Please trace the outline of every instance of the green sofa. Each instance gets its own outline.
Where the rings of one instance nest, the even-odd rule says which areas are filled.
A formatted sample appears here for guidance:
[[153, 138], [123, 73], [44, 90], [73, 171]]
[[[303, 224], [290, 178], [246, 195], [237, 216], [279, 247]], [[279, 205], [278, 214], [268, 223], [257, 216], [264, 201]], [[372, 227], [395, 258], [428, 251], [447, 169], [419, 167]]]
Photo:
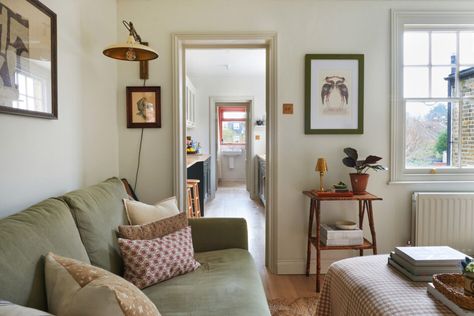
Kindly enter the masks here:
[[[100, 267], [122, 276], [123, 267], [117, 242], [116, 230], [118, 225], [127, 223], [122, 200], [127, 194], [120, 180], [115, 177], [94, 186], [68, 193], [63, 196], [46, 200], [19, 213], [0, 220], [0, 300], [6, 300], [21, 305], [47, 311], [44, 274], [44, 256], [50, 251], [60, 255], [80, 260]], [[155, 303], [162, 315], [270, 315], [260, 278], [252, 258], [248, 250], [246, 223], [244, 219], [232, 218], [204, 218], [189, 220], [192, 230], [193, 242], [197, 260], [201, 263], [201, 267], [195, 271], [144, 289], [144, 293]]]

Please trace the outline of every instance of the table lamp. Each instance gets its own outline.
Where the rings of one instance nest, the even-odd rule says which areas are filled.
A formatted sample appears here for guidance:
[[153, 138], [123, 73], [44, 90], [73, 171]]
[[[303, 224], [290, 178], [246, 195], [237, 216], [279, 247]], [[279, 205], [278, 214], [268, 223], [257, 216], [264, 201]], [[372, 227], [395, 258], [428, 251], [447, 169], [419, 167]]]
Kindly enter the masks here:
[[325, 191], [323, 185], [323, 177], [328, 170], [326, 160], [323, 158], [318, 158], [315, 170], [320, 173], [320, 187], [319, 191], [322, 192], [324, 192]]

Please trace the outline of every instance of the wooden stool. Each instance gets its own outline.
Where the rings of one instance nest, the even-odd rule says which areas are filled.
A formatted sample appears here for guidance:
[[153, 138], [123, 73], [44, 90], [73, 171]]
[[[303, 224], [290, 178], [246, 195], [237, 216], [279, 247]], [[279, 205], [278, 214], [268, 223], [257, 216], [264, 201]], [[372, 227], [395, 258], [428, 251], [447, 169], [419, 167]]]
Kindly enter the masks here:
[[[201, 217], [200, 201], [199, 194], [199, 186], [200, 180], [194, 179], [188, 179], [187, 182], [187, 186], [188, 190], [191, 189], [192, 193], [192, 204], [191, 202], [193, 216], [190, 217]], [[189, 204], [189, 193], [188, 195], [188, 204]], [[188, 205], [188, 209], [189, 209], [189, 205]]]
[[192, 195], [193, 185], [189, 184], [187, 184], [187, 202], [188, 218], [194, 217], [193, 212], [193, 199]]

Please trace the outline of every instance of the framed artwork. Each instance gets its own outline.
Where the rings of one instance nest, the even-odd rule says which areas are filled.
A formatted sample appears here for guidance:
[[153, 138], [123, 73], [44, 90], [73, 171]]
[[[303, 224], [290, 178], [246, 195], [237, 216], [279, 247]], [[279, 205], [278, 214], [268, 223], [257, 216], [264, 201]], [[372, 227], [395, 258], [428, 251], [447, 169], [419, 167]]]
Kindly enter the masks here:
[[363, 134], [363, 104], [364, 82], [364, 55], [360, 54], [307, 54], [305, 57], [305, 134]]
[[127, 101], [127, 128], [161, 128], [161, 100], [160, 87], [156, 86], [146, 87], [143, 86], [139, 87], [126, 87]]
[[58, 119], [57, 88], [57, 29], [56, 14], [37, 0], [0, 0], [0, 7], [0, 61], [0, 113], [4, 113], [54, 119]]

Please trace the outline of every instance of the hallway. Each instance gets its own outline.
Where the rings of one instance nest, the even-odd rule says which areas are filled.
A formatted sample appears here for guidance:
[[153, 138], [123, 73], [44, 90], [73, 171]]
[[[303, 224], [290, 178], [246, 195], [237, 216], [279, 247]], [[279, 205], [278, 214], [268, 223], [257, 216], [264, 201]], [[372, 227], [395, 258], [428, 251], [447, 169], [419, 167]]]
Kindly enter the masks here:
[[206, 204], [206, 217], [242, 217], [246, 219], [248, 228], [249, 242], [249, 250], [253, 257], [257, 266], [268, 299], [283, 298], [294, 299], [300, 297], [317, 295], [315, 291], [315, 276], [306, 277], [305, 275], [276, 275], [269, 272], [265, 266], [265, 209], [261, 203], [251, 200], [243, 182], [224, 182], [218, 187], [215, 198]]

